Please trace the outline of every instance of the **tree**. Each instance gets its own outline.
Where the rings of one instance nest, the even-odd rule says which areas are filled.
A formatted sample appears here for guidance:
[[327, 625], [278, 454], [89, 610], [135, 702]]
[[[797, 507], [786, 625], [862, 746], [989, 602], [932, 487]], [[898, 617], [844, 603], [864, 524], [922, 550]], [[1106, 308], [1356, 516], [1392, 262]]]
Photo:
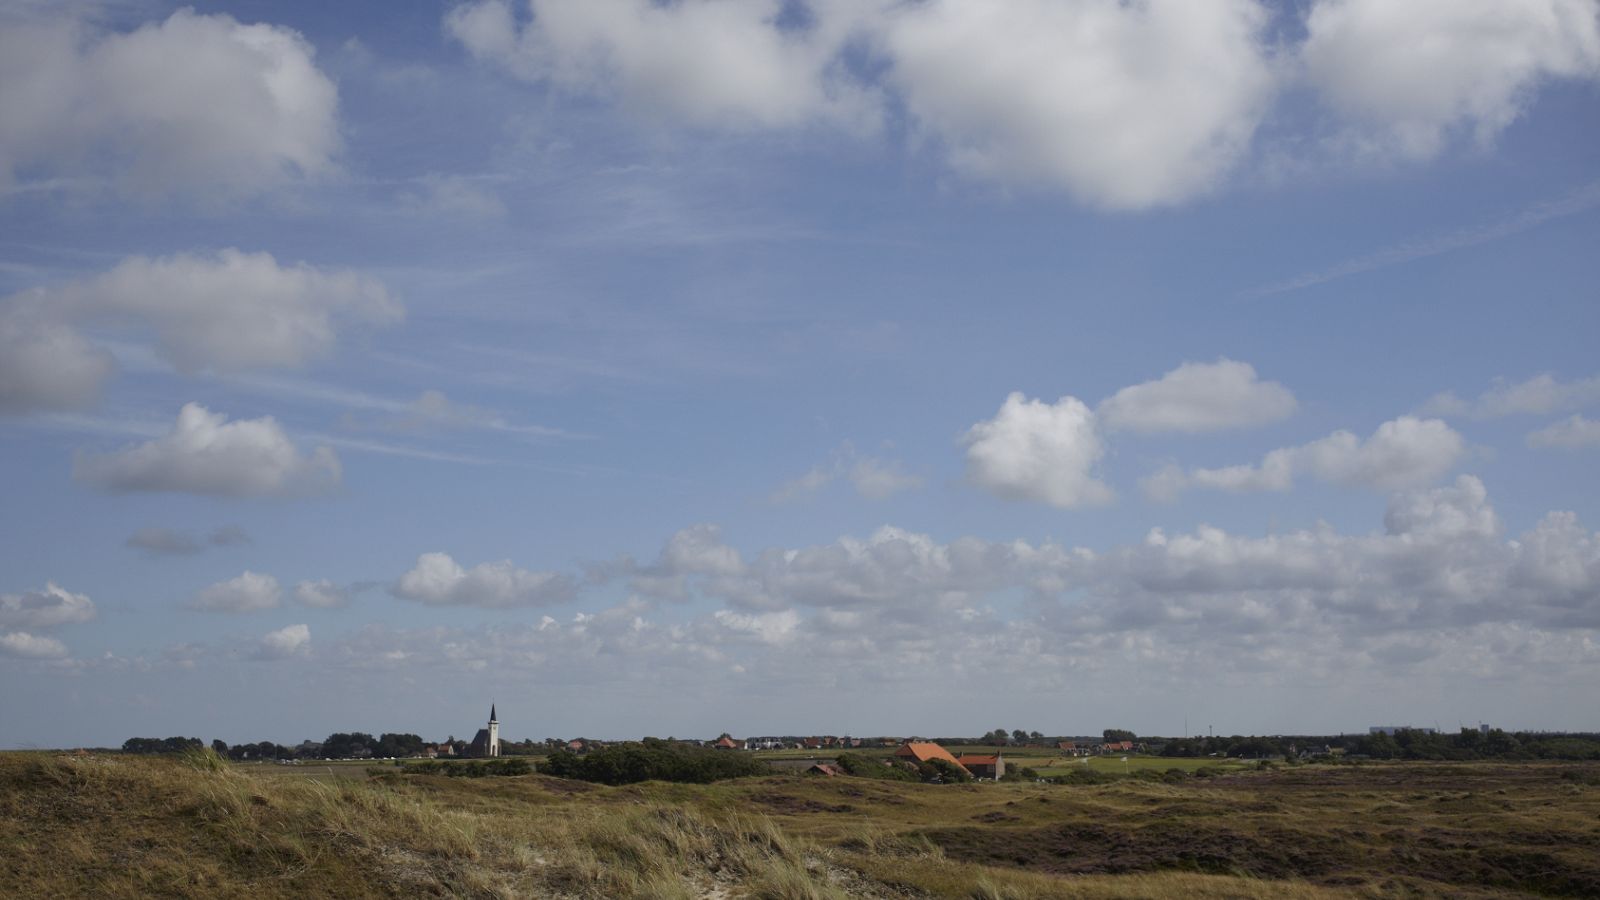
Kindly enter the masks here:
[[946, 760], [937, 758], [933, 758], [920, 763], [919, 768], [925, 781], [949, 784], [954, 783], [967, 782], [972, 780], [970, 774], [957, 765]]
[[369, 734], [358, 732], [354, 733], [333, 733], [323, 743], [323, 757], [336, 759], [346, 758], [369, 757], [373, 755], [374, 745], [378, 742]]
[[1137, 740], [1134, 732], [1122, 729], [1106, 729], [1102, 731], [1104, 741], [1110, 742], [1131, 741]]
[[214, 739], [211, 743], [211, 749], [217, 754], [226, 758], [229, 754], [229, 748], [227, 743], [219, 739]]
[[1028, 737], [1027, 731], [1022, 729], [1014, 729], [1011, 734], [1013, 740], [1019, 744], [1025, 743]]
[[413, 734], [383, 733], [372, 748], [374, 757], [410, 757], [420, 755], [424, 744], [420, 736]]

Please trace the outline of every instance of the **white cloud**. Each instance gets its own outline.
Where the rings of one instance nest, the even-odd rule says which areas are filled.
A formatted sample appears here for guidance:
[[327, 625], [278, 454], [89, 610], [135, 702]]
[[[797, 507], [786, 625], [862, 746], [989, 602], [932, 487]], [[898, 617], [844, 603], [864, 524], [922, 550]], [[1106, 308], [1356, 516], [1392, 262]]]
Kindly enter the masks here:
[[1422, 408], [1424, 413], [1438, 415], [1464, 415], [1479, 419], [1485, 419], [1516, 415], [1541, 415], [1575, 410], [1600, 403], [1600, 375], [1563, 383], [1550, 373], [1545, 373], [1521, 382], [1497, 379], [1491, 388], [1472, 401], [1463, 400], [1452, 392], [1444, 392], [1433, 397]]
[[247, 570], [235, 578], [213, 584], [201, 590], [189, 604], [190, 609], [214, 612], [245, 613], [275, 609], [281, 605], [282, 593], [279, 583], [273, 576]]
[[619, 99], [623, 104], [646, 116], [667, 115], [700, 125], [731, 127], [791, 127], [822, 120], [852, 128], [872, 128], [877, 116], [873, 94], [847, 80], [837, 56], [845, 37], [829, 17], [819, 17], [810, 28], [784, 28], [777, 24], [785, 6], [777, 0], [694, 0], [668, 5], [642, 0], [530, 0], [531, 21], [520, 22], [509, 0], [483, 0], [455, 8], [446, 19], [446, 31], [476, 57], [529, 81], [549, 83], [570, 91]]
[[243, 25], [227, 15], [203, 15], [185, 9], [126, 34], [99, 34], [76, 22], [13, 26], [0, 31], [0, 186], [18, 176], [85, 176], [109, 178], [126, 190], [141, 193], [259, 192], [292, 178], [327, 174], [340, 147], [336, 87], [314, 64], [312, 47], [296, 31], [266, 24]]
[[1451, 469], [1465, 452], [1465, 440], [1441, 420], [1404, 416], [1384, 423], [1365, 441], [1344, 430], [1304, 445], [1270, 451], [1259, 464], [1212, 468], [1196, 468], [1185, 472], [1173, 466], [1162, 469], [1140, 482], [1146, 493], [1154, 499], [1169, 500], [1186, 488], [1205, 488], [1232, 491], [1288, 491], [1296, 477], [1307, 474], [1332, 483], [1386, 490], [1412, 486], [1435, 480]]
[[1576, 414], [1569, 418], [1527, 435], [1527, 446], [1538, 448], [1548, 448], [1553, 447], [1571, 449], [1594, 447], [1600, 447], [1600, 421], [1592, 420]]
[[1191, 433], [1260, 425], [1286, 418], [1297, 408], [1293, 393], [1277, 382], [1261, 381], [1252, 365], [1223, 358], [1214, 363], [1186, 363], [1155, 380], [1121, 389], [1098, 405], [1097, 414], [1107, 430], [1128, 430], [1148, 433], [1173, 431]]
[[1215, 673], [1244, 672], [1276, 680], [1374, 670], [1446, 670], [1481, 678], [1543, 664], [1600, 666], [1594, 641], [1600, 622], [1600, 539], [1569, 513], [1553, 512], [1515, 540], [1506, 540], [1481, 482], [1464, 476], [1449, 486], [1393, 496], [1383, 531], [1349, 535], [1327, 527], [1254, 538], [1203, 525], [1184, 535], [1153, 531], [1144, 541], [1097, 552], [1050, 543], [994, 542], [968, 536], [942, 544], [927, 535], [886, 527], [863, 539], [846, 537], [818, 546], [769, 548], [736, 566], [731, 557], [686, 577], [693, 594], [725, 604], [682, 620], [660, 617], [652, 605], [632, 600], [608, 609], [472, 631], [443, 628], [396, 632], [374, 627], [340, 643], [333, 654], [344, 666], [483, 668], [538, 672], [542, 683], [585, 685], [621, 681], [645, 692], [666, 682], [703, 680], [707, 670], [739, 673], [741, 694], [825, 678], [835, 660], [896, 698], [909, 673], [936, 664], [953, 677], [1023, 671], [1064, 682], [1138, 662], [1146, 678], [1182, 683], [1206, 659]]
[[736, 575], [743, 571], [744, 564], [737, 550], [723, 543], [720, 527], [710, 524], [699, 524], [682, 529], [674, 534], [663, 549], [658, 566], [659, 570], [673, 574]]
[[68, 652], [66, 646], [59, 640], [43, 636], [37, 636], [24, 632], [0, 633], [0, 653], [27, 659], [56, 659], [65, 657]]
[[941, 142], [956, 169], [1007, 184], [1041, 183], [1061, 187], [1092, 204], [1119, 209], [1138, 209], [1186, 200], [1213, 188], [1245, 152], [1275, 88], [1260, 31], [1267, 21], [1266, 9], [1252, 0], [1151, 0], [1134, 4], [1111, 0], [1019, 0], [1009, 3], [932, 2], [900, 5], [885, 17], [879, 39], [891, 63], [888, 80], [897, 87], [914, 122]]
[[324, 579], [315, 581], [303, 581], [294, 586], [293, 595], [296, 602], [304, 606], [316, 608], [334, 608], [344, 606], [349, 602], [352, 592], [349, 588]]
[[309, 651], [311, 638], [310, 630], [307, 624], [293, 624], [266, 634], [260, 638], [255, 655], [258, 660], [275, 660], [307, 655]]
[[304, 265], [281, 265], [269, 254], [226, 249], [212, 255], [179, 254], [165, 258], [128, 257], [110, 271], [59, 285], [30, 289], [0, 300], [0, 414], [76, 409], [92, 405], [115, 368], [113, 355], [89, 341], [78, 328], [88, 323], [100, 330], [124, 330], [140, 338], [152, 332], [161, 357], [183, 372], [229, 372], [266, 367], [298, 366], [331, 353], [340, 329], [353, 322], [388, 324], [403, 318], [403, 309], [377, 280], [346, 270], [326, 270]]
[[224, 414], [212, 413], [196, 402], [183, 406], [171, 434], [107, 454], [80, 454], [73, 464], [74, 479], [114, 492], [165, 491], [242, 497], [312, 493], [335, 487], [342, 477], [339, 461], [332, 450], [322, 446], [303, 456], [272, 417], [228, 422]]
[[1452, 486], [1398, 494], [1391, 499], [1384, 518], [1386, 532], [1391, 535], [1408, 535], [1419, 538], [1494, 537], [1500, 533], [1501, 526], [1497, 516], [1487, 500], [1487, 492], [1480, 479], [1462, 474]]
[[1488, 143], [1521, 115], [1535, 89], [1550, 80], [1600, 77], [1600, 19], [1591, 0], [1414, 0], [1398, 3], [1387, 0], [1318, 0], [1306, 20], [1308, 37], [1300, 52], [1310, 82], [1382, 152], [1420, 160], [1438, 155], [1455, 131], [1470, 133], [1479, 143]]
[[[1105, 0], [1029, 0], [984, 4], [938, 0], [914, 4], [817, 1], [798, 5], [804, 15], [784, 22], [785, 4], [772, 0], [695, 0], [667, 5], [641, 0], [530, 0], [531, 21], [521, 22], [508, 0], [483, 0], [457, 8], [447, 19], [447, 31], [476, 57], [528, 80], [619, 101], [642, 115], [731, 128], [790, 128], [822, 122], [859, 133], [877, 133], [890, 106], [904, 108], [917, 135], [934, 140], [957, 170], [1007, 185], [1041, 184], [1062, 188], [1095, 205], [1132, 210], [1181, 201], [1211, 189], [1244, 154], [1275, 90], [1262, 32], [1269, 15], [1257, 0], [1155, 0], [1134, 4]], [[859, 73], [882, 64], [881, 81]], [[900, 103], [885, 103], [885, 91], [894, 91]]]
[[1078, 399], [1068, 396], [1052, 404], [1026, 398], [1020, 392], [1009, 395], [994, 418], [974, 424], [965, 435], [968, 479], [1003, 498], [1040, 501], [1063, 508], [1108, 504], [1115, 496], [1111, 489], [1093, 476], [1093, 469], [1105, 452], [1092, 411]]
[[93, 345], [74, 329], [45, 315], [40, 303], [0, 302], [0, 414], [23, 413], [44, 410], [72, 410], [91, 406], [98, 398], [102, 384], [116, 368], [111, 354]]
[[62, 625], [86, 622], [96, 618], [97, 612], [95, 605], [87, 595], [68, 592], [50, 581], [44, 590], [0, 595], [0, 628], [18, 628], [47, 629]]
[[264, 367], [297, 366], [330, 353], [337, 338], [336, 322], [360, 321], [384, 324], [400, 320], [404, 311], [377, 280], [346, 270], [324, 270], [304, 264], [281, 266], [271, 254], [225, 249], [213, 255], [180, 254], [157, 258], [130, 256], [106, 273], [58, 286], [38, 289], [13, 297], [12, 302], [47, 306], [63, 317], [153, 330], [162, 356], [182, 371], [234, 371]]
[[504, 608], [558, 604], [573, 599], [577, 587], [569, 576], [548, 572], [535, 572], [515, 567], [509, 560], [478, 565], [469, 570], [463, 568], [447, 553], [432, 552], [421, 554], [413, 568], [400, 577], [392, 590], [396, 596], [434, 606], [474, 606], [488, 608]]

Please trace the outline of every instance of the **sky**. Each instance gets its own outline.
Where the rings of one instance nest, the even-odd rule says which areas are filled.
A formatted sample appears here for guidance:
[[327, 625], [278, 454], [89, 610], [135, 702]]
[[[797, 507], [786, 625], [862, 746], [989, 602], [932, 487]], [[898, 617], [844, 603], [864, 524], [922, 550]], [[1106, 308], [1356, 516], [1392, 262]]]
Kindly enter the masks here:
[[1336, 733], [1384, 723], [1600, 731], [1600, 3], [1589, 0], [470, 0], [460, 3], [13, 3], [0, 17], [0, 748], [115, 745], [134, 735], [291, 743], [341, 730], [469, 736], [497, 703], [505, 738], [798, 734], [951, 735], [1020, 728], [1054, 734]]

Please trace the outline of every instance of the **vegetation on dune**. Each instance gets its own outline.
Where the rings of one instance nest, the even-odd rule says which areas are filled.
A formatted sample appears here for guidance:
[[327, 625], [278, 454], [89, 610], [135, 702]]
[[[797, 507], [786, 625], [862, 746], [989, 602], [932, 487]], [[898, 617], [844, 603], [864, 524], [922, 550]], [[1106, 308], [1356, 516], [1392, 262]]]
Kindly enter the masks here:
[[203, 748], [165, 757], [0, 754], [0, 895], [25, 897], [85, 896], [448, 897], [1002, 898], [1099, 897], [1589, 897], [1600, 893], [1600, 766], [1589, 764], [1370, 763], [1363, 766], [1305, 766], [1168, 783], [1130, 778], [1084, 787], [1031, 783], [933, 785], [856, 777], [765, 776], [699, 784], [652, 781], [614, 787], [549, 777], [452, 778], [390, 765], [366, 781], [361, 767], [236, 765]]
[[[481, 778], [486, 777], [512, 777], [532, 774], [534, 766], [524, 758], [513, 757], [459, 762], [441, 761], [407, 762], [400, 770], [407, 774], [439, 774], [449, 777]], [[375, 774], [387, 774], [387, 770], [376, 768], [370, 770]]]

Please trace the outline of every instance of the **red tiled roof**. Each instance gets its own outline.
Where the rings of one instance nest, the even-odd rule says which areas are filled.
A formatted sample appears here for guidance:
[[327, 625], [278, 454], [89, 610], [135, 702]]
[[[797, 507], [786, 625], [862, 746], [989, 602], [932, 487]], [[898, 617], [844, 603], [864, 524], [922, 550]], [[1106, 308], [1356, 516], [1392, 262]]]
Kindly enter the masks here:
[[958, 761], [963, 767], [974, 765], [985, 766], [994, 766], [999, 758], [999, 755], [991, 756], [983, 756], [963, 754]]
[[959, 768], [966, 769], [960, 762], [940, 745], [930, 742], [908, 742], [900, 747], [894, 754], [899, 757], [912, 758], [919, 762], [926, 762], [932, 759], [941, 759], [953, 764]]

